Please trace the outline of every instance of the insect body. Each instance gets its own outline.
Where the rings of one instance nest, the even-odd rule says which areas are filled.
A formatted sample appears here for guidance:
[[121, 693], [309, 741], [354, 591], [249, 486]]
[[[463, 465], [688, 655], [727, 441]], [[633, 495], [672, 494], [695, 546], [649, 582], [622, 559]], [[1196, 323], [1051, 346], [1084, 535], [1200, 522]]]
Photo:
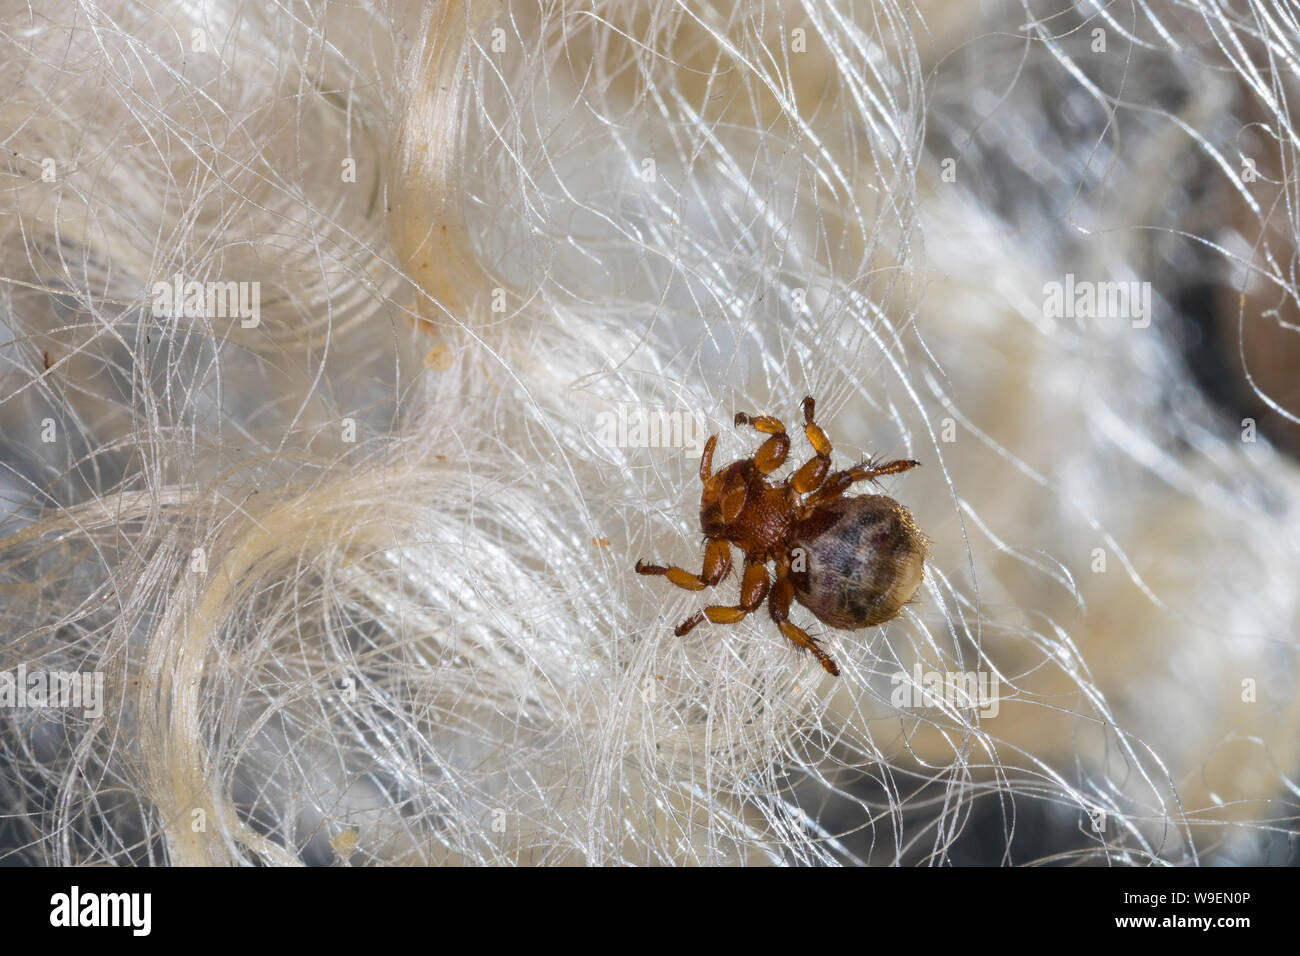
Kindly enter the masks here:
[[[830, 472], [831, 441], [814, 421], [815, 400], [803, 399], [804, 431], [816, 454], [785, 481], [770, 481], [767, 476], [786, 461], [790, 444], [784, 425], [776, 417], [736, 414], [736, 426], [748, 424], [768, 437], [751, 458], [739, 460], [713, 474], [711, 462], [718, 436], [708, 439], [701, 461], [701, 526], [707, 542], [700, 575], [678, 567], [636, 563], [639, 574], [666, 576], [675, 585], [693, 591], [717, 585], [732, 568], [731, 546], [738, 546], [745, 554], [739, 605], [710, 605], [679, 624], [674, 633], [683, 636], [706, 618], [715, 623], [736, 623], [767, 601], [770, 616], [795, 648], [812, 652], [825, 670], [836, 676], [839, 668], [814, 638], [787, 618], [792, 601], [796, 600], [829, 626], [853, 630], [883, 623], [894, 617], [919, 588], [927, 546], [906, 508], [885, 495], [843, 496], [854, 483], [906, 471], [920, 464], [910, 459], [877, 464], [869, 461], [844, 471]], [[775, 565], [775, 581], [769, 578], [767, 563]]]

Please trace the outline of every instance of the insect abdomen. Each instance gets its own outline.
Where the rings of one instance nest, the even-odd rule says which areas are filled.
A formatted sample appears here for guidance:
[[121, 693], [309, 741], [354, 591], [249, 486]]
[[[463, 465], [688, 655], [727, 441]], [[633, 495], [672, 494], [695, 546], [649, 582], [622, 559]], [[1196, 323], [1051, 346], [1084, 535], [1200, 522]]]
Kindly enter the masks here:
[[920, 586], [926, 552], [925, 540], [916, 528], [908, 511], [893, 499], [879, 494], [839, 499], [820, 506], [809, 527], [797, 529], [791, 553], [792, 575], [796, 599], [827, 625], [852, 631], [891, 620]]

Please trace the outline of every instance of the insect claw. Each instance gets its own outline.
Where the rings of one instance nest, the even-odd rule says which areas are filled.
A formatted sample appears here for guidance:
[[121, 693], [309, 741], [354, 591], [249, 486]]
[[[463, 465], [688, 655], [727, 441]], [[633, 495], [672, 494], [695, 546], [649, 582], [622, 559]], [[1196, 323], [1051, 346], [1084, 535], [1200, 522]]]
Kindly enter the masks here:
[[675, 636], [680, 637], [684, 636], [692, 630], [696, 626], [704, 620], [704, 612], [698, 611], [694, 614], [680, 623], [674, 630]]

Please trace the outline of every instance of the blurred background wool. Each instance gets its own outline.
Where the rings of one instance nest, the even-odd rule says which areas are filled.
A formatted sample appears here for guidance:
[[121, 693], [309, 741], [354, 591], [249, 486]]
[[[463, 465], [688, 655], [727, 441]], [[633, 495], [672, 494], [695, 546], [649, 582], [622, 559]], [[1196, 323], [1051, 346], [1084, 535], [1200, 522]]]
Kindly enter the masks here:
[[[0, 704], [0, 861], [11, 864], [1289, 864], [1296, 860], [1300, 718], [1300, 348], [1296, 269], [1300, 10], [1295, 3], [880, 0], [826, 3], [224, 2], [155, 6], [105, 2], [0, 4], [0, 396], [0, 671], [102, 674], [103, 708]], [[718, 463], [752, 454], [754, 434], [731, 427], [736, 411], [774, 414], [796, 425], [802, 396], [813, 393], [840, 468], [874, 454], [924, 463], [883, 487], [913, 511], [933, 550], [919, 598], [884, 628], [840, 633], [793, 609], [842, 666], [838, 680], [789, 649], [765, 613], [676, 639], [671, 628], [707, 599], [632, 573], [637, 558], [694, 567], [700, 559], [698, 438], [719, 433]], [[920, 694], [928, 673], [978, 675], [997, 700]], [[791, 465], [811, 454], [797, 435]]]

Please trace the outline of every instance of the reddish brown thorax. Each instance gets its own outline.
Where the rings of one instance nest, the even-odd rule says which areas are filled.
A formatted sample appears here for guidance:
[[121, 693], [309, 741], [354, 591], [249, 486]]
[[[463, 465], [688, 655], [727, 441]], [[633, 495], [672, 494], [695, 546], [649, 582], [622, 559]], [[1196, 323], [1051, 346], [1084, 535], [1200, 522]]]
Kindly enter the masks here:
[[775, 485], [766, 481], [750, 459], [734, 462], [708, 480], [702, 492], [700, 513], [702, 529], [706, 537], [730, 541], [745, 552], [746, 556], [776, 558], [795, 520], [794, 497], [789, 487], [783, 483]]

